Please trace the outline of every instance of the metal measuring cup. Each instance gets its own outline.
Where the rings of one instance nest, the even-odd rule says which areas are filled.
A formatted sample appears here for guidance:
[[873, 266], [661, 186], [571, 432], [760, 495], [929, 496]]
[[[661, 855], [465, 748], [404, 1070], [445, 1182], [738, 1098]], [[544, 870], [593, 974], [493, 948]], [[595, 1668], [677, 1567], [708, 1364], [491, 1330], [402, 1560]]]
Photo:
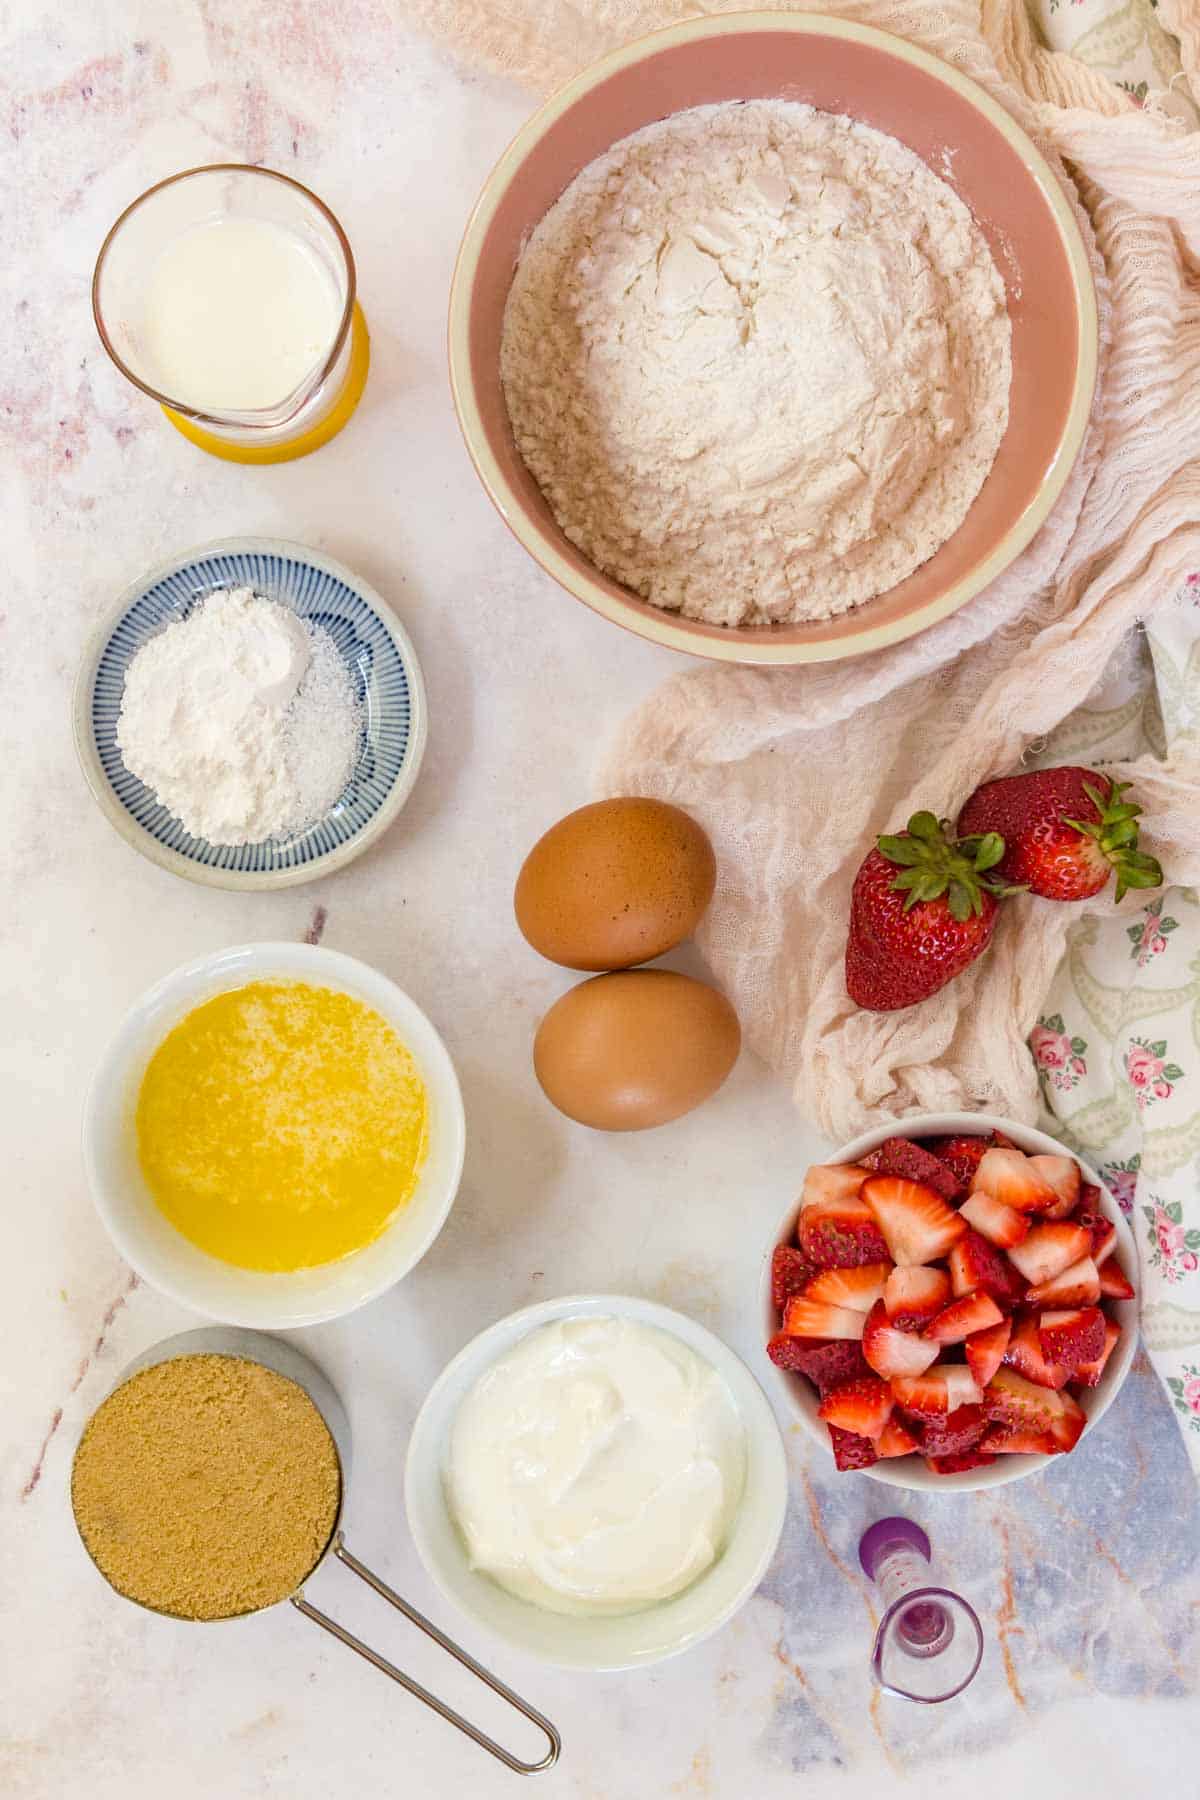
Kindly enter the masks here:
[[[550, 1747], [541, 1760], [531, 1763], [520, 1760], [471, 1722], [307, 1600], [302, 1585], [289, 1598], [294, 1607], [432, 1709], [513, 1771], [529, 1775], [552, 1767], [561, 1751], [561, 1739], [554, 1725], [446, 1635], [349, 1551], [340, 1530], [351, 1468], [351, 1440], [347, 1416], [337, 1393], [319, 1368], [287, 1342], [252, 1330], [218, 1326], [183, 1333], [160, 1342], [129, 1363], [111, 1389], [110, 1394], [143, 1369], [185, 1355], [216, 1354], [258, 1363], [295, 1383], [307, 1394], [329, 1430], [336, 1449], [341, 1476], [338, 1509], [329, 1540], [305, 1578], [306, 1582], [331, 1554], [488, 1687], [544, 1732]], [[160, 1610], [131, 1600], [151, 1613]], [[190, 1623], [223, 1623], [219, 1621], [186, 1621]]]

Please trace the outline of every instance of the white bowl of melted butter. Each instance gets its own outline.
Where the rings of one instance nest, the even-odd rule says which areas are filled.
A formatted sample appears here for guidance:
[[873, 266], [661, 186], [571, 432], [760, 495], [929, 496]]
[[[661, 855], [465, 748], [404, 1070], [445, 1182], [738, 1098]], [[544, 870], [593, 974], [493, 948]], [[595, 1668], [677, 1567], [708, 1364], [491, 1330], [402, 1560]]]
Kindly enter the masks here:
[[[290, 1329], [341, 1317], [382, 1294], [415, 1266], [440, 1232], [457, 1192], [464, 1159], [466, 1118], [453, 1063], [435, 1027], [410, 997], [369, 964], [320, 946], [265, 941], [206, 954], [166, 975], [131, 1007], [95, 1071], [84, 1110], [83, 1151], [88, 1181], [97, 1210], [121, 1255], [147, 1283], [184, 1306], [225, 1323], [259, 1329]], [[411, 1182], [397, 1188], [395, 1209], [377, 1229], [356, 1240], [327, 1237], [327, 1261], [221, 1254], [231, 1219], [228, 1160], [211, 1168], [211, 1220], [165, 1209], [148, 1176], [141, 1126], [147, 1076], [172, 1033], [218, 997], [251, 991], [260, 984], [328, 991], [356, 1002], [394, 1035], [415, 1069], [424, 1100], [424, 1143]], [[331, 1144], [306, 1144], [299, 1133], [306, 1120], [283, 1116], [280, 1134], [294, 1141], [296, 1162], [304, 1169], [321, 1153], [335, 1156], [344, 1116], [316, 1092], [309, 1110]], [[262, 1143], [247, 1143], [242, 1190], [262, 1174]], [[309, 1200], [298, 1182], [292, 1218], [280, 1214], [280, 1225], [297, 1230]], [[206, 1071], [206, 1084], [196, 1088], [195, 1108], [204, 1107], [220, 1084]], [[270, 1049], [304, 1071], [299, 1046]], [[373, 1073], [364, 1067], [359, 1086], [368, 1087]], [[271, 1084], [264, 1081], [264, 1103], [272, 1099]], [[271, 1229], [270, 1213], [264, 1214], [262, 1230]]]
[[496, 1323], [466, 1346], [431, 1389], [414, 1426], [405, 1473], [409, 1526], [422, 1561], [446, 1598], [511, 1645], [557, 1666], [606, 1671], [649, 1665], [689, 1648], [721, 1627], [757, 1589], [779, 1541], [788, 1494], [780, 1430], [762, 1391], [743, 1363], [712, 1333], [680, 1313], [628, 1296], [572, 1296], [528, 1308]]

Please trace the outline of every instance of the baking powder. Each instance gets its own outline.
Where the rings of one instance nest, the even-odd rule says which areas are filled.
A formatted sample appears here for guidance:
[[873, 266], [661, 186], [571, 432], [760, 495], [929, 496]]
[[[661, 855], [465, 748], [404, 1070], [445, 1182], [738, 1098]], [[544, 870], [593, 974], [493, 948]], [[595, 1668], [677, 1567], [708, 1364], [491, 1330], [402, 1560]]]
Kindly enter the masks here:
[[357, 755], [362, 716], [351, 677], [327, 631], [309, 627], [289, 609], [242, 588], [212, 592], [185, 618], [174, 622], [140, 648], [127, 670], [116, 738], [127, 769], [147, 785], [192, 836], [217, 844], [241, 844], [293, 832], [322, 818], [346, 787]]

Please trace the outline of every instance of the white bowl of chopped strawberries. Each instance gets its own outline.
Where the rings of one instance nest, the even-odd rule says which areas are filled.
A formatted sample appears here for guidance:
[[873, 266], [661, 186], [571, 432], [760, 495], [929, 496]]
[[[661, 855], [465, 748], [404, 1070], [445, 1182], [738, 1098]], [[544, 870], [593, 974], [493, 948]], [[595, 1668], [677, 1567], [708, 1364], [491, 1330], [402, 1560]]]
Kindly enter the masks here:
[[1041, 1131], [980, 1113], [917, 1116], [874, 1128], [806, 1174], [799, 1208], [790, 1207], [763, 1269], [763, 1310], [770, 1358], [780, 1396], [841, 1469], [858, 1469], [889, 1485], [917, 1489], [980, 1489], [1020, 1479], [1074, 1448], [1114, 1401], [1135, 1354], [1138, 1316], [1136, 1252], [1129, 1226], [1092, 1169]]

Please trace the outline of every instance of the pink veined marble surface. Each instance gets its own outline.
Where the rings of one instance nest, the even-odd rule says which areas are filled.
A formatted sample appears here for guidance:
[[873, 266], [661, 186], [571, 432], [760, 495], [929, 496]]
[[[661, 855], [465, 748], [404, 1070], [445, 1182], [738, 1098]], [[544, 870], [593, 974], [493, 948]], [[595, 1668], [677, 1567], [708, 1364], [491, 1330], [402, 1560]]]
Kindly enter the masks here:
[[[630, 1140], [593, 1137], [549, 1111], [528, 1066], [533, 1023], [569, 980], [525, 948], [511, 921], [510, 886], [523, 851], [548, 822], [586, 798], [595, 749], [619, 716], [677, 662], [611, 629], [562, 596], [509, 539], [475, 483], [453, 421], [443, 361], [444, 301], [461, 226], [489, 166], [531, 107], [527, 96], [461, 68], [376, 0], [15, 4], [2, 13], [4, 330], [0, 351], [4, 581], [0, 591], [0, 1013], [4, 1322], [0, 1391], [0, 1793], [95, 1800], [505, 1794], [518, 1780], [289, 1611], [206, 1629], [153, 1619], [111, 1596], [80, 1550], [66, 1500], [70, 1455], [82, 1424], [127, 1360], [160, 1337], [200, 1322], [132, 1281], [92, 1213], [77, 1149], [81, 1102], [95, 1058], [125, 1007], [158, 975], [197, 952], [255, 937], [315, 937], [377, 964], [410, 991], [442, 1027], [464, 1081], [470, 1136], [466, 1180], [442, 1238], [407, 1282], [349, 1321], [298, 1335], [344, 1393], [358, 1458], [346, 1528], [355, 1550], [555, 1718], [565, 1739], [561, 1764], [535, 1791], [572, 1800], [775, 1799], [802, 1790], [816, 1799], [954, 1784], [978, 1797], [1200, 1793], [1189, 1752], [1200, 1728], [1196, 1490], [1162, 1394], [1141, 1360], [1097, 1435], [1046, 1475], [993, 1496], [913, 1498], [946, 1577], [979, 1608], [988, 1640], [981, 1675], [963, 1699], [929, 1713], [878, 1697], [867, 1681], [873, 1601], [854, 1560], [858, 1535], [896, 1496], [849, 1476], [789, 1432], [793, 1503], [780, 1553], [756, 1599], [710, 1643], [652, 1672], [587, 1679], [553, 1673], [489, 1643], [431, 1592], [406, 1535], [400, 1489], [408, 1426], [433, 1376], [473, 1331], [516, 1306], [554, 1293], [625, 1288], [693, 1312], [761, 1369], [754, 1299], [762, 1248], [816, 1143], [750, 1057], [710, 1107], [664, 1132]], [[69, 689], [87, 630], [124, 584], [170, 551], [242, 531], [293, 538], [336, 554], [381, 588], [412, 630], [429, 684], [433, 737], [421, 783], [394, 830], [353, 868], [311, 888], [271, 897], [223, 895], [179, 883], [126, 850], [89, 800], [69, 742]], [[260, 160], [315, 186], [348, 227], [373, 338], [372, 375], [360, 413], [338, 441], [309, 461], [250, 471], [205, 459], [115, 374], [93, 333], [87, 292], [96, 248], [114, 215], [149, 182], [191, 163]], [[336, 1569], [312, 1583], [312, 1598], [496, 1727], [508, 1723]]]

